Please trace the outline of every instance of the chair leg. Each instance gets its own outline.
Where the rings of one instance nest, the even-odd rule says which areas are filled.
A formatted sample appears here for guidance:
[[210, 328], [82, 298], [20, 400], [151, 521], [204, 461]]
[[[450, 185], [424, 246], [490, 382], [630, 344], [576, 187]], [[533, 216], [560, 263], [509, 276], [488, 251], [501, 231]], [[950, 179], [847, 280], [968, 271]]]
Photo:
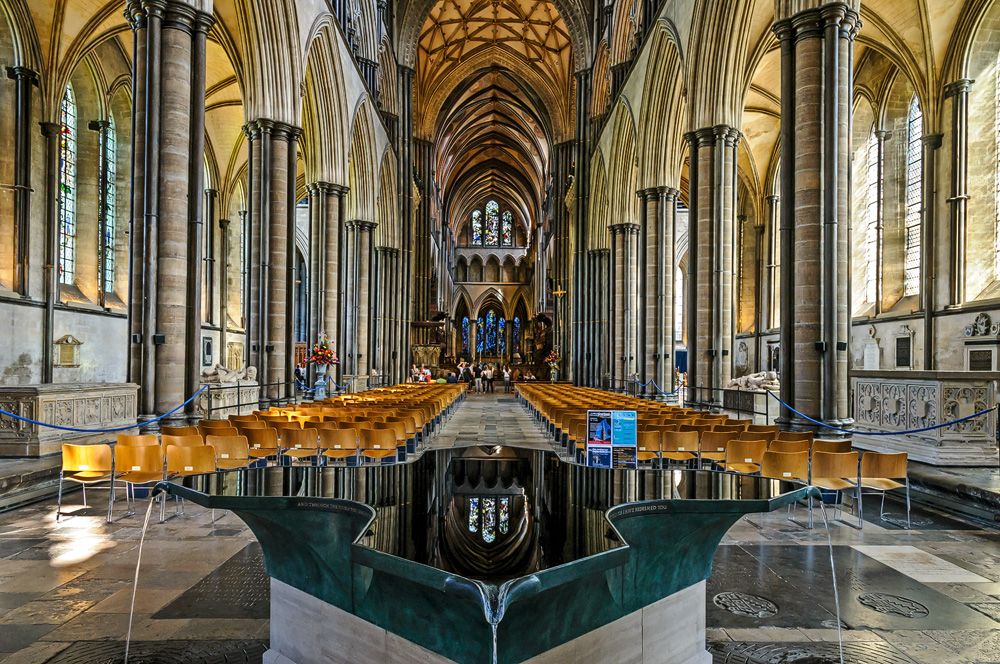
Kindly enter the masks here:
[[908, 477], [906, 477], [905, 480], [906, 497], [907, 517], [907, 529], [910, 530], [911, 529], [910, 510], [911, 512], [910, 495], [910, 489]]
[[108, 511], [106, 520], [107, 524], [112, 522], [113, 506], [115, 495], [115, 490], [114, 477], [110, 481], [109, 492], [109, 496]]
[[857, 487], [857, 506], [858, 518], [858, 528], [859, 530], [863, 529], [863, 501], [861, 487], [860, 476]]
[[62, 490], [63, 482], [63, 473], [61, 470], [60, 473], [58, 487], [57, 510], [57, 522], [60, 520], [61, 512]]
[[86, 491], [86, 484], [81, 484], [83, 503], [83, 508], [85, 509], [89, 509], [89, 505], [87, 504]]

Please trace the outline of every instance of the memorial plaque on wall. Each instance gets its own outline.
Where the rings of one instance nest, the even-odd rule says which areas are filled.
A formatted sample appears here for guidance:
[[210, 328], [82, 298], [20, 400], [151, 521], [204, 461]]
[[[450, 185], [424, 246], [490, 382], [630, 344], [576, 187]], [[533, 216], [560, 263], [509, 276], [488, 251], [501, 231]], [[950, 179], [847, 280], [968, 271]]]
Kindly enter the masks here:
[[601, 468], [637, 468], [637, 424], [636, 411], [598, 410], [588, 410], [588, 433], [586, 453], [586, 465]]

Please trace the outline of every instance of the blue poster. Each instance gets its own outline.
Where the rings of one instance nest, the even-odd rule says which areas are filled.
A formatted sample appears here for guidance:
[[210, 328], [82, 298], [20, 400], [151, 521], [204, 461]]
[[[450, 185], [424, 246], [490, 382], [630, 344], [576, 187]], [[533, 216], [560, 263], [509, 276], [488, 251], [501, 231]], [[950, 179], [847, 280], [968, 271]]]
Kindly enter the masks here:
[[602, 468], [637, 468], [637, 462], [637, 420], [636, 411], [588, 410], [588, 435], [586, 451], [586, 466]]

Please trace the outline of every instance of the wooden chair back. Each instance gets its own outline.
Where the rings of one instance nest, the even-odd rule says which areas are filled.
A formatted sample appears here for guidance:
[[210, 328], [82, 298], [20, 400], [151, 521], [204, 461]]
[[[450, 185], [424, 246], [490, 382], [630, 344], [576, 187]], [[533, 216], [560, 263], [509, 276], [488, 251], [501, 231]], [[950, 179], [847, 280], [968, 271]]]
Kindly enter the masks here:
[[250, 429], [245, 432], [249, 445], [253, 449], [278, 449], [278, 443], [277, 430], [273, 428], [269, 427], [262, 429]]
[[323, 429], [319, 431], [320, 439], [320, 447], [327, 450], [354, 450], [358, 449], [358, 435], [357, 430], [350, 428], [342, 428], [340, 429]]
[[745, 431], [739, 434], [739, 440], [753, 440], [764, 441], [767, 445], [775, 439], [775, 432], [761, 432]]
[[396, 441], [395, 432], [391, 429], [362, 429], [360, 433], [361, 449], [366, 450], [374, 449], [385, 450], [394, 450], [396, 447]]
[[906, 452], [894, 453], [882, 453], [867, 451], [861, 456], [861, 468], [860, 472], [862, 478], [898, 479], [907, 478], [907, 462], [908, 456]]
[[796, 432], [788, 431], [779, 431], [774, 440], [789, 441], [805, 441], [809, 443], [812, 443], [814, 436], [813, 432], [803, 431]]
[[319, 444], [318, 430], [310, 428], [306, 429], [287, 428], [283, 430], [282, 441], [282, 447], [286, 449], [313, 449], [318, 448]]
[[157, 436], [153, 434], [133, 435], [117, 434], [117, 446], [140, 447], [159, 446], [160, 442]]
[[163, 435], [161, 439], [161, 445], [165, 448], [169, 446], [188, 447], [204, 446], [204, 440], [201, 435], [191, 435], [179, 436]]
[[637, 433], [637, 448], [638, 452], [656, 453], [660, 452], [660, 437], [659, 432], [653, 431], [641, 431]]
[[726, 464], [753, 464], [760, 465], [763, 457], [767, 449], [767, 443], [762, 440], [750, 440], [738, 439], [740, 440], [731, 441], [727, 447], [726, 454]]
[[701, 451], [709, 453], [720, 453], [724, 454], [731, 441], [737, 439], [737, 435], [730, 432], [707, 432], [701, 436]]
[[749, 424], [746, 429], [748, 432], [765, 433], [772, 433], [777, 434], [779, 431], [779, 427], [776, 425], [759, 425]]
[[114, 458], [111, 446], [107, 444], [79, 445], [64, 443], [62, 447], [62, 470], [66, 473], [92, 473], [96, 475], [111, 472]]
[[809, 482], [809, 453], [807, 448], [806, 450], [782, 452], [769, 450], [763, 454], [761, 465], [761, 473], [762, 477]]
[[163, 426], [161, 429], [161, 434], [175, 436], [200, 435], [199, 427], [195, 426]]
[[115, 447], [115, 462], [116, 470], [122, 472], [163, 473], [163, 453], [159, 445], [158, 445], [135, 446], [119, 445]]
[[190, 447], [186, 446], [168, 445], [166, 449], [166, 466], [168, 475], [187, 475], [211, 473], [216, 471], [216, 458], [214, 448], [207, 446]]
[[840, 453], [836, 452], [814, 451], [812, 455], [812, 469], [811, 478], [821, 478], [850, 479], [856, 481], [859, 475], [858, 452], [846, 452]]
[[231, 415], [227, 418], [231, 423], [242, 422], [256, 422], [258, 419], [256, 415]]
[[697, 432], [693, 431], [679, 431], [671, 432], [661, 432], [661, 450], [664, 452], [685, 452], [697, 454], [699, 449], [699, 436]]
[[768, 451], [772, 451], [780, 453], [795, 453], [803, 451], [807, 453], [810, 451], [810, 444], [808, 441], [786, 440], [776, 439], [769, 444]]
[[812, 451], [815, 455], [816, 452], [843, 453], [847, 453], [852, 451], [852, 444], [850, 440], [824, 440], [814, 440], [812, 444]]
[[249, 458], [249, 443], [246, 437], [241, 435], [231, 436], [224, 436], [208, 435], [205, 440], [207, 445], [213, 447], [217, 459], [224, 460], [245, 460]]

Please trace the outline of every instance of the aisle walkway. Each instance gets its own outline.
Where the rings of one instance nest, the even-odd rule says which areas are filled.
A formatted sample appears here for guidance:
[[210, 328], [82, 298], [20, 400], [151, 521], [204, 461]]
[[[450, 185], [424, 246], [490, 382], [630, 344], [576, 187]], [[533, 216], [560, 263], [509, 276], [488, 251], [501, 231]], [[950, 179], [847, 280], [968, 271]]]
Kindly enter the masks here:
[[433, 439], [431, 448], [462, 447], [476, 445], [493, 445], [516, 444], [523, 447], [551, 450], [551, 446], [525, 409], [519, 405], [515, 393], [504, 393], [501, 386], [499, 392], [488, 394], [469, 394], [464, 403], [460, 404], [450, 419]]

